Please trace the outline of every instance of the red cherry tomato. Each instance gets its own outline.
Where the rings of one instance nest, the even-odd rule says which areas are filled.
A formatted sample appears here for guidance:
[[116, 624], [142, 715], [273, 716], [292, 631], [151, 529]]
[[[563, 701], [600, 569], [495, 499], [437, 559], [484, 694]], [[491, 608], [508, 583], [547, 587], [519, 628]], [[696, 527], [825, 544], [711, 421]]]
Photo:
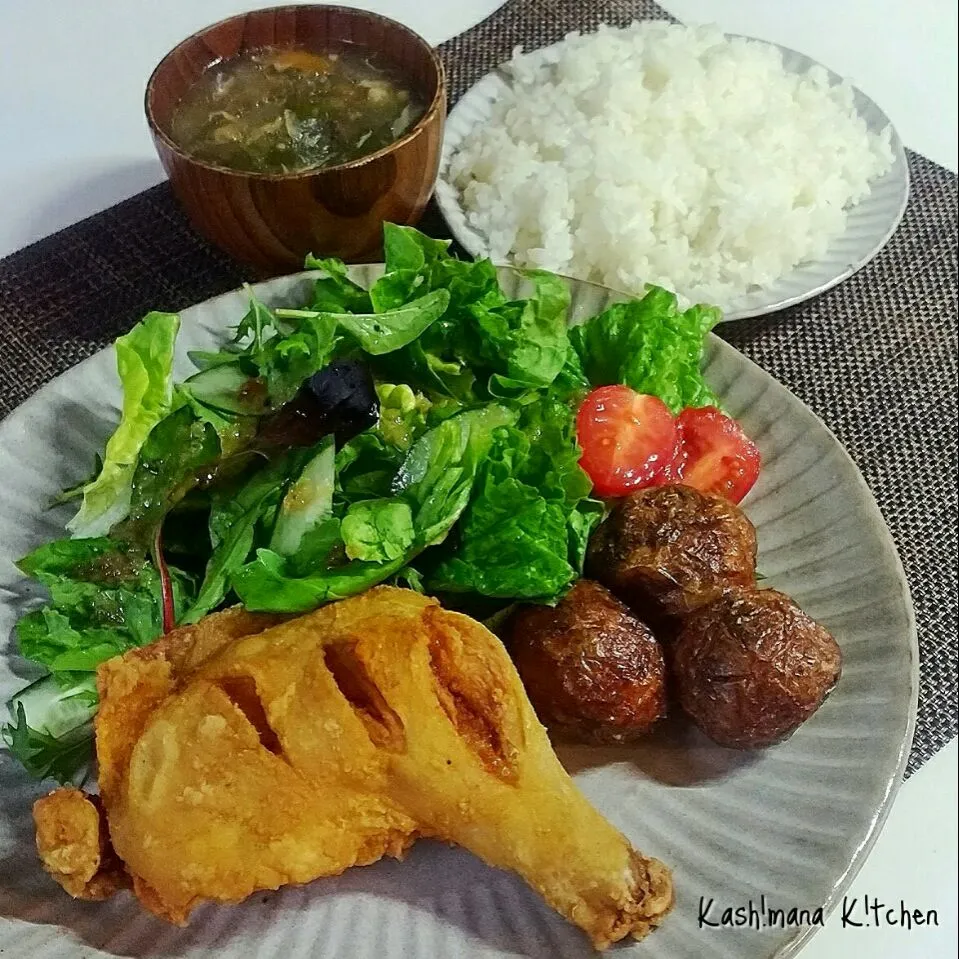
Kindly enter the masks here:
[[760, 470], [760, 455], [757, 448], [742, 430], [738, 423], [714, 407], [686, 408], [676, 418], [682, 449], [679, 459], [671, 469], [681, 479], [675, 480], [704, 492], [721, 495], [735, 503], [740, 502], [755, 483]]
[[607, 497], [621, 496], [654, 483], [665, 466], [675, 458], [678, 448], [678, 434], [675, 422], [667, 407], [658, 397], [637, 393], [627, 386], [611, 385], [593, 390], [583, 401], [577, 416], [577, 434], [582, 453], [580, 464], [590, 477], [597, 495]]

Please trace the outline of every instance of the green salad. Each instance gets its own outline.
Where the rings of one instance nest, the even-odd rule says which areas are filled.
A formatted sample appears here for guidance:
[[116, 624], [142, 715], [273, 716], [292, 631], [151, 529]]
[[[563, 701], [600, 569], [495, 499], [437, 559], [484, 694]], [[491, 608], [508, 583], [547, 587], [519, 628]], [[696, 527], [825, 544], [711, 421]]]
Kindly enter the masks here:
[[240, 603], [252, 610], [297, 613], [389, 581], [438, 596], [447, 604], [487, 619], [514, 602], [555, 603], [581, 574], [588, 536], [605, 511], [579, 461], [575, 419], [580, 400], [594, 386], [619, 383], [658, 397], [673, 411], [716, 402], [699, 372], [705, 335], [720, 317], [713, 307], [679, 310], [675, 296], [657, 288], [568, 330], [569, 291], [562, 277], [528, 270], [529, 297], [508, 300], [489, 260], [463, 261], [450, 256], [447, 245], [406, 227], [385, 226], [385, 273], [367, 290], [353, 282], [341, 261], [307, 258], [315, 274], [310, 300], [271, 310], [250, 292], [249, 310], [219, 351], [190, 354], [198, 372], [174, 383], [173, 366], [179, 316], [154, 311], [115, 343], [123, 397], [120, 421], [90, 477], [57, 498], [80, 504], [65, 538], [40, 546], [18, 564], [50, 594], [46, 604], [23, 615], [15, 629], [21, 654], [48, 672], [13, 699], [4, 741], [32, 775], [67, 781], [77, 778], [91, 758], [97, 664], [225, 606]]

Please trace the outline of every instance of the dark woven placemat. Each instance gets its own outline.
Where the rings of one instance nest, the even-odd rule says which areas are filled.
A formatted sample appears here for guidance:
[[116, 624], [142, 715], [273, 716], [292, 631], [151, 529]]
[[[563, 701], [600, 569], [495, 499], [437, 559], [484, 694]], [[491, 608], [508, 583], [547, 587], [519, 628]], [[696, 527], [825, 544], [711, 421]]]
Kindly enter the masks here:
[[[908, 772], [914, 771], [957, 733], [957, 183], [955, 175], [916, 154], [909, 154], [913, 192], [901, 228], [883, 252], [856, 276], [815, 300], [770, 317], [723, 326], [719, 333], [785, 384], [824, 419], [856, 461], [877, 498], [895, 538], [911, 586], [919, 628], [922, 673], [918, 722]], [[193, 234], [166, 185], [160, 185], [0, 261], [0, 415], [6, 414], [52, 377], [108, 343], [150, 309], [176, 310], [237, 286], [247, 273]], [[484, 22], [440, 47], [448, 66], [453, 100], [521, 43], [530, 49], [561, 39], [568, 31], [666, 15], [647, 0], [512, 0]], [[447, 230], [434, 209], [422, 226], [440, 236]]]

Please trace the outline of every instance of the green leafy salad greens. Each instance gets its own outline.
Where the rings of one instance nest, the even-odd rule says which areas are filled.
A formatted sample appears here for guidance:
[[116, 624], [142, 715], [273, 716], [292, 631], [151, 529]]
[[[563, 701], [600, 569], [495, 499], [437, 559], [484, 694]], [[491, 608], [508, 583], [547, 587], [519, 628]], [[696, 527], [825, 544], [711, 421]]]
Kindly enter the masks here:
[[[356, 284], [340, 261], [308, 258], [307, 267], [317, 271], [309, 301], [272, 309], [251, 295], [249, 310], [220, 351], [190, 354], [198, 372], [175, 383], [172, 363], [180, 319], [173, 313], [151, 313], [116, 343], [117, 368], [123, 389], [122, 417], [91, 477], [58, 498], [80, 501], [66, 538], [40, 546], [18, 564], [50, 594], [46, 605], [21, 617], [16, 630], [21, 654], [48, 672], [11, 701], [12, 722], [2, 731], [8, 747], [33, 775], [66, 781], [78, 777], [91, 756], [91, 721], [97, 706], [94, 672], [99, 663], [225, 605], [241, 603], [251, 610], [297, 613], [389, 581], [438, 595], [448, 604], [487, 617], [516, 601], [554, 603], [581, 574], [588, 536], [604, 513], [579, 462], [574, 418], [581, 398], [594, 386], [620, 382], [660, 397], [673, 410], [716, 402], [699, 372], [705, 335], [720, 315], [708, 306], [679, 311], [675, 296], [657, 287], [569, 330], [569, 292], [565, 280], [545, 272], [527, 271], [528, 297], [508, 299], [489, 260], [470, 262], [451, 257], [447, 245], [405, 227], [385, 226], [385, 273], [367, 290]], [[348, 380], [358, 372], [373, 397], [366, 421], [346, 433], [336, 421], [337, 404], [352, 402]], [[340, 383], [346, 393], [333, 399], [314, 385]]]

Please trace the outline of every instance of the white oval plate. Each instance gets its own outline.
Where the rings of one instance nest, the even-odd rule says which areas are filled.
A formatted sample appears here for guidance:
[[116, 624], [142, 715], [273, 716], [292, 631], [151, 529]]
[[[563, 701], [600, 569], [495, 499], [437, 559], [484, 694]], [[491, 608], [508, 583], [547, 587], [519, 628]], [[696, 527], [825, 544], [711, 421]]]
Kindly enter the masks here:
[[[786, 389], [728, 345], [713, 336], [708, 345], [707, 378], [761, 449], [765, 466], [744, 507], [758, 529], [761, 571], [833, 632], [845, 653], [843, 677], [822, 709], [787, 743], [764, 752], [740, 753], [716, 747], [677, 721], [632, 749], [561, 749], [560, 754], [588, 797], [646, 853], [672, 866], [678, 895], [674, 912], [648, 940], [615, 951], [617, 956], [752, 959], [792, 955], [813, 930], [808, 928], [718, 929], [698, 925], [699, 899], [714, 899], [718, 909], [765, 900], [776, 909], [832, 907], [858, 870], [890, 807], [908, 755], [916, 707], [918, 651], [908, 589], [889, 533], [859, 472], [827, 428]], [[525, 956], [534, 959], [585, 959], [593, 954], [584, 936], [553, 913], [517, 877], [487, 867], [464, 851], [424, 842], [415, 846], [406, 863], [385, 862], [273, 894], [258, 893], [237, 907], [202, 907], [184, 931], [149, 916], [126, 894], [102, 904], [74, 902], [41, 871], [33, 846], [30, 802], [43, 791], [6, 755], [0, 767], [0, 917], [0, 950], [6, 959], [78, 959], [91, 956], [266, 957], [342, 959], [470, 959]], [[50, 383], [0, 424], [0, 634], [5, 640], [25, 602], [34, 595], [12, 562], [42, 542], [62, 534], [65, 514], [43, 509], [54, 493], [85, 475], [119, 415], [113, 349], [100, 352]], [[246, 310], [246, 296], [238, 290], [182, 312], [178, 373], [189, 373], [186, 349], [213, 347]], [[572, 281], [574, 322], [599, 312], [621, 296], [598, 286]], [[257, 295], [274, 305], [307, 295], [309, 274], [261, 283]], [[0, 660], [0, 697], [5, 700], [22, 685], [25, 666], [12, 647]], [[380, 267], [353, 267], [353, 276], [366, 285]], [[508, 294], [519, 292], [516, 272], [500, 270]]]
[[[842, 282], [867, 264], [886, 245], [901, 221], [909, 195], [909, 169], [903, 144], [888, 118], [874, 102], [857, 88], [853, 87], [855, 106], [872, 133], [890, 127], [893, 164], [888, 172], [872, 183], [870, 194], [848, 211], [846, 231], [832, 242], [823, 259], [799, 265], [773, 285], [749, 292], [735, 299], [724, 312], [723, 322], [768, 314], [810, 299]], [[458, 102], [447, 118], [439, 176], [435, 192], [436, 201], [454, 237], [471, 255], [479, 257], [490, 255], [486, 238], [471, 226], [461, 204], [458, 190], [446, 178], [450, 159], [467, 136], [478, 126], [490, 122], [494, 104], [510, 83], [509, 73], [497, 68], [471, 87]], [[799, 73], [821, 64], [803, 54], [775, 44], [768, 44], [781, 50], [785, 70]], [[547, 58], [563, 47], [565, 41], [526, 54], [535, 61]], [[832, 83], [842, 82], [843, 77], [824, 67]], [[766, 41], [744, 38], [760, 44]]]

